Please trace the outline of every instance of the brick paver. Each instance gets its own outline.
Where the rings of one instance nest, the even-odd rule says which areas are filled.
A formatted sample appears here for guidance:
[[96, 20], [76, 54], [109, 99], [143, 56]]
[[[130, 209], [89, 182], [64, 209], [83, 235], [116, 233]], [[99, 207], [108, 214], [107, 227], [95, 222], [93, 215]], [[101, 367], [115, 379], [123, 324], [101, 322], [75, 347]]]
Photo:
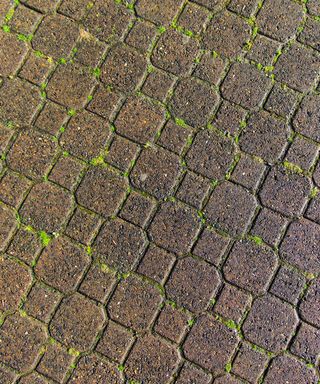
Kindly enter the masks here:
[[320, 344], [320, 83], [320, 9], [319, 0], [1, 0], [0, 13], [0, 384], [319, 384]]

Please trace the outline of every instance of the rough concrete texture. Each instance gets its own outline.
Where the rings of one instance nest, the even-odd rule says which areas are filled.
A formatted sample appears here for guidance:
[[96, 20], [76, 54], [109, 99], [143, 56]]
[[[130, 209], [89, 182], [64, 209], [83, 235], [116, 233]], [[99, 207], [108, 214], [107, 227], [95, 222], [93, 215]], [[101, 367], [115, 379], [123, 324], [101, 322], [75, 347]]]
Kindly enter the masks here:
[[320, 327], [320, 5], [317, 0], [0, 0], [0, 384], [319, 384]]

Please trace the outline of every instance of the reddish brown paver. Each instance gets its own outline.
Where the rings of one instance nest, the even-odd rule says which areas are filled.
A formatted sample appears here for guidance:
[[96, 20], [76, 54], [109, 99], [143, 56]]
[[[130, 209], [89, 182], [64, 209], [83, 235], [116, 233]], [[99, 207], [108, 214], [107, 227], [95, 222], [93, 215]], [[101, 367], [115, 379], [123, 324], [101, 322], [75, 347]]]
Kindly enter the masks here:
[[319, 384], [320, 340], [320, 132], [319, 127], [320, 95], [320, 8], [318, 0], [47, 0], [1, 0], [0, 11], [0, 384]]

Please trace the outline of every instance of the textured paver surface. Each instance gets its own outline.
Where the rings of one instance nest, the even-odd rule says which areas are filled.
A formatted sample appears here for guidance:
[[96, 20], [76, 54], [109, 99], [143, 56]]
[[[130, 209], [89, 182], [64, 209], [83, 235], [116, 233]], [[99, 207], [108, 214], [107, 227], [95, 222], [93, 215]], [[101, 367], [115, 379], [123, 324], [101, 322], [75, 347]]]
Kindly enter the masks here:
[[320, 46], [320, 0], [0, 0], [0, 384], [319, 384], [320, 342]]

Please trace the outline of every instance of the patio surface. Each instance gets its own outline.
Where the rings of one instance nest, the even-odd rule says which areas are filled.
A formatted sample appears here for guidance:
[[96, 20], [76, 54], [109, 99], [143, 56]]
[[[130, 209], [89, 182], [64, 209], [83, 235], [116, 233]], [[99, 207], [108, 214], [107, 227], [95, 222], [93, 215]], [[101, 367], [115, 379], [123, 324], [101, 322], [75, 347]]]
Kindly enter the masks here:
[[318, 384], [320, 348], [320, 93], [320, 0], [92, 0], [0, 0], [0, 384], [139, 384]]

